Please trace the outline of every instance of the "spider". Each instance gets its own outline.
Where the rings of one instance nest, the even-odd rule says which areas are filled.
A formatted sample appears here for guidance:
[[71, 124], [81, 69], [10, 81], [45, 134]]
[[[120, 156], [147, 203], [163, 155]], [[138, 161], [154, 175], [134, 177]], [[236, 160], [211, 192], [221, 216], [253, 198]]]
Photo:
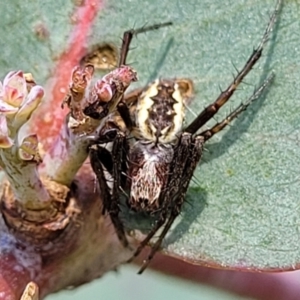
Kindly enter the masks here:
[[[137, 89], [126, 95], [117, 107], [117, 112], [109, 115], [104, 126], [100, 130], [97, 144], [90, 148], [90, 158], [93, 170], [97, 176], [104, 200], [104, 209], [109, 212], [119, 238], [124, 246], [128, 245], [123, 224], [119, 215], [120, 197], [124, 190], [128, 192], [127, 204], [131, 210], [157, 216], [156, 222], [146, 237], [140, 244], [134, 253], [133, 258], [138, 255], [160, 229], [159, 237], [154, 243], [148, 256], [139, 272], [140, 275], [146, 268], [160, 247], [171, 226], [181, 211], [190, 181], [197, 166], [201, 159], [205, 143], [224, 128], [250, 105], [253, 101], [257, 99], [274, 78], [273, 73], [261, 84], [247, 100], [236, 108], [224, 119], [208, 129], [199, 131], [218, 111], [230, 98], [240, 84], [260, 58], [264, 47], [274, 26], [282, 2], [278, 0], [274, 11], [266, 28], [258, 47], [254, 50], [242, 69], [235, 77], [226, 90], [222, 92], [216, 100], [205, 108], [191, 123], [184, 128], [185, 105], [188, 97], [182, 88], [190, 81], [177, 79], [159, 79], [145, 88]], [[102, 144], [113, 141], [111, 151], [107, 150]], [[105, 172], [110, 175], [112, 182], [108, 182]]]

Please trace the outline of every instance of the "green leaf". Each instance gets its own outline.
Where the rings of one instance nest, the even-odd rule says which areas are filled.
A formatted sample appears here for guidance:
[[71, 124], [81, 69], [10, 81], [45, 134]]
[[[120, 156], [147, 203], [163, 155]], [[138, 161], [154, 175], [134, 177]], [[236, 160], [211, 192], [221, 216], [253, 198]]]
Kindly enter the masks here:
[[71, 1], [58, 0], [60, 1], [45, 0], [47, 1], [27, 1], [1, 2], [0, 7], [2, 17], [0, 21], [1, 33], [0, 44], [1, 48], [0, 63], [1, 69], [0, 74], [2, 79], [6, 73], [12, 70], [17, 70], [21, 69], [25, 72], [31, 72], [39, 83], [44, 83], [49, 76], [54, 66], [54, 62], [67, 46], [68, 39], [72, 26], [70, 17], [74, 7]]
[[[276, 74], [275, 81], [267, 92], [227, 129], [212, 139], [206, 146], [207, 150], [195, 175], [197, 181], [192, 181], [182, 215], [164, 243], [164, 252], [197, 263], [241, 269], [264, 270], [296, 269], [300, 260], [299, 233], [300, 200], [298, 194], [300, 162], [298, 147], [300, 140], [300, 90], [298, 82], [300, 66], [299, 34], [300, 30], [299, 16], [300, 4], [291, 0], [285, 2], [277, 25], [260, 61], [226, 106], [217, 116], [217, 121], [221, 119], [252, 94], [254, 88], [273, 70]], [[232, 74], [236, 73], [234, 66], [241, 69], [262, 36], [270, 15], [275, 6], [275, 1], [241, 0], [211, 1], [207, 0], [195, 1], [125, 1], [111, 0], [106, 3], [95, 24], [89, 41], [90, 45], [107, 42], [119, 46], [123, 32], [128, 29], [168, 21], [175, 22], [172, 27], [139, 35], [133, 42], [133, 47], [128, 60], [137, 71], [140, 80], [132, 88], [143, 86], [157, 77], [188, 77], [194, 81], [196, 92], [191, 108], [196, 113], [215, 100], [220, 93], [219, 88], [225, 89], [232, 80]], [[10, 69], [34, 70], [34, 75], [39, 83], [49, 77], [56, 57], [63, 52], [70, 29], [69, 15], [72, 8], [66, 1], [49, 1], [13, 4], [4, 2], [0, 5], [0, 10], [5, 17], [0, 20], [2, 31], [0, 42], [2, 52], [0, 56], [1, 78]], [[41, 40], [33, 33], [36, 22], [46, 22], [50, 32], [49, 39]], [[188, 122], [194, 118], [188, 113]]]

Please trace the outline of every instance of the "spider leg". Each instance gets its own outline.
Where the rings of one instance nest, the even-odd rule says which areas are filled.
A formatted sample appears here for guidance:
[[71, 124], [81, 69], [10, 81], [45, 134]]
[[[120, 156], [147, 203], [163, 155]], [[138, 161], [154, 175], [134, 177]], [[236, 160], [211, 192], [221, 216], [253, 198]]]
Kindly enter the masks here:
[[119, 113], [125, 124], [127, 129], [130, 131], [132, 130], [134, 126], [133, 122], [131, 118], [130, 111], [132, 108], [135, 112], [135, 108], [138, 100], [144, 90], [144, 88], [138, 88], [126, 94], [121, 102], [119, 103], [117, 108]]
[[155, 225], [148, 234], [145, 239], [141, 242], [139, 246], [136, 250], [133, 256], [127, 261], [130, 262], [141, 253], [141, 252], [147, 245], [158, 230], [162, 227], [166, 220], [166, 215], [164, 211], [160, 216]]
[[[170, 170], [170, 174], [167, 186], [167, 188], [163, 194], [162, 192], [162, 200], [166, 203], [168, 202], [163, 199], [166, 198], [171, 199], [179, 193], [186, 180], [189, 184], [190, 178], [192, 177], [194, 169], [191, 169], [191, 160], [195, 159], [193, 156], [195, 151], [195, 147], [192, 135], [184, 132], [180, 137], [180, 138], [174, 152], [174, 158], [172, 162]], [[200, 160], [202, 152], [202, 145], [199, 144], [196, 150], [199, 151], [199, 155], [198, 161]], [[191, 177], [189, 176], [191, 172]]]
[[151, 25], [152, 26], [143, 27], [136, 29], [132, 29], [125, 32], [124, 32], [123, 36], [121, 49], [121, 53], [118, 66], [126, 65], [126, 59], [129, 51], [129, 47], [132, 39], [134, 35], [135, 35], [149, 31], [156, 30], [162, 27], [168, 26], [172, 25], [172, 22], [165, 22], [167, 23], [162, 23]]
[[[159, 29], [159, 28], [172, 25], [172, 22], [161, 23], [152, 25], [151, 26], [143, 27], [136, 29], [129, 30], [124, 32], [122, 41], [121, 52], [118, 66], [126, 65], [126, 61], [129, 50], [130, 43], [134, 35], [145, 32]], [[132, 105], [132, 102], [136, 102], [138, 98], [141, 94], [144, 88], [140, 88], [128, 94], [122, 99], [117, 108], [119, 113], [123, 119], [126, 126], [130, 131], [133, 126], [132, 121], [130, 117], [130, 112], [127, 106]]]
[[149, 264], [153, 258], [155, 254], [159, 249], [163, 240], [170, 228], [174, 221], [178, 215], [179, 214], [172, 214], [168, 220], [162, 232], [159, 237], [159, 238], [151, 248], [151, 251], [148, 256], [146, 260], [143, 261], [143, 265], [140, 269], [138, 273], [138, 274], [142, 274]]
[[190, 125], [188, 125], [185, 131], [193, 134], [204, 125], [207, 121], [213, 117], [224, 104], [228, 101], [244, 78], [250, 71], [259, 59], [261, 56], [264, 47], [269, 38], [271, 32], [274, 25], [281, 6], [281, 0], [278, 0], [274, 11], [266, 28], [263, 36], [257, 48], [253, 50], [252, 54], [242, 69], [237, 75], [227, 89], [221, 93], [214, 103], [206, 107]]
[[111, 197], [110, 190], [109, 186], [108, 186], [106, 178], [105, 178], [103, 165], [100, 158], [103, 157], [102, 152], [106, 150], [102, 147], [98, 145], [93, 145], [90, 149], [89, 155], [91, 163], [92, 168], [96, 176], [99, 183], [99, 187], [102, 195], [103, 201], [103, 207], [102, 214], [105, 214], [107, 210], [108, 212], [110, 209]]
[[248, 106], [254, 101], [258, 99], [264, 90], [273, 80], [276, 74], [272, 73], [271, 74], [266, 80], [265, 78], [265, 80], [260, 87], [256, 89], [250, 98], [244, 103], [242, 103], [234, 110], [223, 120], [215, 125], [213, 127], [198, 134], [199, 135], [203, 137], [205, 141], [209, 140], [211, 137], [220, 131], [224, 128], [234, 119], [242, 112], [247, 109]]
[[117, 212], [118, 215], [120, 210], [119, 207], [119, 202], [120, 188], [125, 188], [126, 181], [127, 179], [125, 175], [122, 175], [127, 173], [127, 156], [129, 149], [127, 138], [123, 132], [119, 131], [115, 140], [114, 141], [112, 150], [113, 170], [112, 174], [113, 180], [112, 201], [114, 208]]
[[113, 170], [113, 161], [111, 153], [108, 149], [107, 149], [103, 147], [99, 146], [97, 147], [98, 153], [98, 159], [99, 157], [102, 164], [105, 168], [109, 174], [112, 174]]
[[133, 126], [133, 121], [131, 120], [130, 113], [129, 109], [126, 103], [123, 100], [118, 104], [117, 109], [121, 117], [125, 124], [126, 128], [130, 131], [132, 130]]
[[[125, 234], [124, 226], [119, 217], [120, 210], [119, 205], [119, 190], [123, 181], [122, 175], [125, 170], [121, 169], [126, 165], [124, 161], [124, 156], [126, 152], [127, 142], [125, 135], [118, 130], [113, 141], [113, 146], [109, 162], [107, 162], [107, 156], [111, 153], [99, 145], [93, 146], [90, 149], [90, 159], [93, 170], [97, 177], [103, 200], [103, 209], [102, 213], [104, 214], [108, 212], [117, 234], [118, 238], [125, 248], [128, 246], [128, 241]], [[107, 167], [106, 171], [110, 173], [113, 181], [112, 187], [109, 187], [103, 166]]]

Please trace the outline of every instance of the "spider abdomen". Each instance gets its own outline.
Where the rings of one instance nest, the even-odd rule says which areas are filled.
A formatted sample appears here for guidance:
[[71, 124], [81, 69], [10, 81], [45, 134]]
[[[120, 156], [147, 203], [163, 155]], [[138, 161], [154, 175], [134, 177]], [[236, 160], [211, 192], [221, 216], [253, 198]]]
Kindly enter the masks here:
[[151, 142], [141, 141], [137, 141], [132, 148], [129, 155], [129, 171], [128, 176], [130, 180], [129, 189], [130, 191], [129, 204], [131, 208], [137, 211], [145, 211], [152, 212], [157, 210], [161, 207], [160, 196], [166, 187], [169, 171], [170, 163], [173, 158], [173, 149], [170, 145], [165, 146], [160, 144], [155, 144]]

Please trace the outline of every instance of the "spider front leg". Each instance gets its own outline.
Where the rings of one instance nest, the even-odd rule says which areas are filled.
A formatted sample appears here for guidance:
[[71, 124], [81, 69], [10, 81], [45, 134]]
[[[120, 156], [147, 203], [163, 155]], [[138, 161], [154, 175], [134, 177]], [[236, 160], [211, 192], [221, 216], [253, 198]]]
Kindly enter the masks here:
[[218, 111], [230, 98], [236, 90], [241, 82], [247, 75], [258, 61], [262, 54], [263, 49], [266, 43], [269, 39], [271, 33], [281, 6], [281, 0], [278, 0], [274, 11], [266, 28], [263, 36], [257, 48], [253, 50], [251, 55], [246, 63], [242, 69], [237, 75], [227, 89], [221, 93], [215, 102], [205, 108], [189, 126], [184, 130], [190, 133], [195, 133], [210, 119], [215, 115]]
[[118, 104], [117, 108], [118, 112], [121, 117], [123, 122], [124, 122], [126, 127], [128, 131], [131, 131], [134, 125], [132, 120], [131, 117], [129, 108], [126, 102], [122, 101]]
[[198, 135], [203, 137], [205, 142], [211, 138], [214, 135], [223, 129], [242, 112], [247, 109], [248, 106], [253, 102], [258, 99], [265, 89], [274, 80], [275, 74], [271, 72], [271, 75], [263, 82], [261, 86], [255, 90], [251, 97], [244, 103], [242, 103], [235, 109], [223, 120], [215, 125], [211, 128], [200, 133]]
[[164, 192], [161, 196], [162, 206], [160, 216], [156, 224], [147, 236], [141, 243], [133, 256], [137, 256], [148, 243], [155, 234], [163, 225], [166, 222], [162, 231], [158, 239], [152, 247], [150, 253], [147, 258], [143, 263], [143, 265], [138, 274], [141, 274], [147, 267], [154, 256], [161, 246], [162, 242], [177, 216], [180, 214], [182, 205], [184, 202], [189, 183], [197, 166], [197, 165], [201, 158], [203, 150], [204, 140], [202, 136], [197, 136], [194, 138], [190, 133], [183, 133], [180, 138], [174, 153], [174, 157], [171, 166], [168, 181]]
[[[124, 183], [124, 179], [122, 179], [122, 175], [126, 170], [126, 155], [128, 148], [127, 140], [125, 134], [117, 129], [110, 129], [103, 133], [102, 136], [110, 135], [115, 137], [110, 141], [114, 143], [113, 144], [111, 153], [99, 144], [90, 147], [90, 159], [93, 170], [97, 177], [99, 184], [101, 194], [102, 192], [103, 204], [103, 214], [108, 212], [115, 229], [118, 237], [124, 247], [128, 247], [128, 242], [123, 224], [119, 216], [120, 211], [119, 200], [120, 189]], [[109, 174], [110, 179], [105, 175], [105, 171]], [[111, 185], [109, 184], [111, 179]]]
[[118, 66], [126, 65], [126, 61], [129, 50], [130, 44], [133, 37], [134, 36], [138, 34], [143, 33], [154, 30], [156, 30], [163, 27], [172, 25], [172, 22], [167, 22], [163, 23], [160, 23], [149, 26], [136, 29], [129, 30], [125, 32], [124, 32], [123, 36], [121, 49], [121, 53]]

